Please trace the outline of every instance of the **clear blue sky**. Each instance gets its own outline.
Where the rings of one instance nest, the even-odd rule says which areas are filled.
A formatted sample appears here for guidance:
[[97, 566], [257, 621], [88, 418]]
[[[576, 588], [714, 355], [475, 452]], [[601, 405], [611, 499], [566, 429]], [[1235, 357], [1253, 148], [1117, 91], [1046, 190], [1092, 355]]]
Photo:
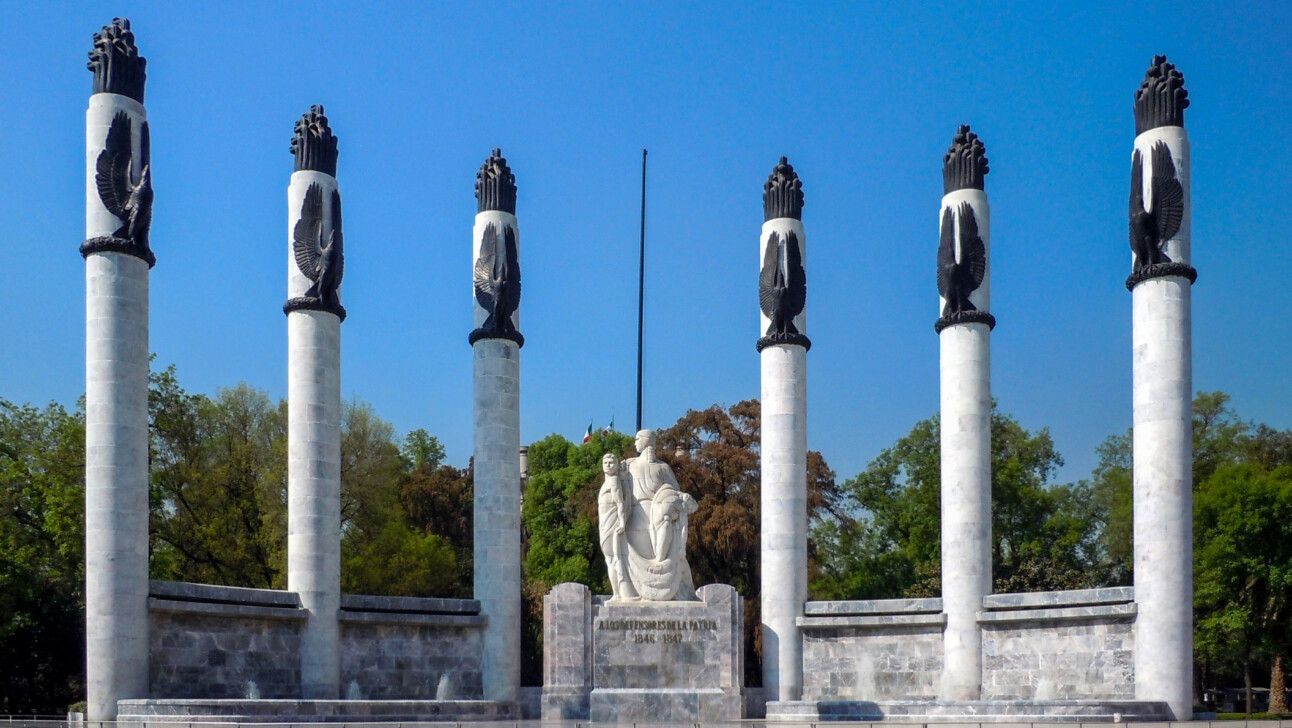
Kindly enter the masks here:
[[207, 394], [243, 380], [278, 397], [286, 395], [286, 203], [291, 125], [310, 104], [324, 103], [340, 142], [347, 245], [343, 337], [343, 394], [367, 400], [401, 432], [422, 426], [445, 442], [451, 462], [465, 464], [471, 449], [470, 258], [474, 174], [492, 147], [500, 146], [518, 176], [522, 255], [522, 437], [527, 443], [555, 431], [576, 439], [588, 423], [633, 428], [640, 149], [650, 149], [645, 385], [647, 426], [668, 426], [688, 409], [736, 402], [759, 394], [757, 286], [761, 186], [780, 154], [787, 155], [804, 180], [809, 292], [809, 445], [847, 478], [938, 407], [936, 255], [941, 156], [959, 123], [970, 123], [987, 144], [992, 215], [993, 389], [1001, 407], [1032, 429], [1049, 426], [1067, 463], [1061, 479], [1086, 477], [1099, 441], [1131, 425], [1130, 297], [1122, 285], [1130, 267], [1126, 226], [1132, 95], [1154, 53], [1165, 53], [1184, 72], [1192, 103], [1185, 117], [1193, 148], [1194, 389], [1228, 391], [1242, 416], [1283, 428], [1292, 426], [1289, 207], [1292, 15], [1287, 4], [1184, 3], [947, 5], [610, 3], [202, 4], [125, 2], [9, 5], [0, 121], [7, 143], [0, 282], [0, 398], [73, 404], [84, 386], [84, 267], [76, 248], [84, 236], [84, 115], [92, 76], [84, 67], [92, 33], [116, 15], [130, 17], [147, 66], [155, 190], [151, 345], [160, 365], [176, 364], [184, 387]]

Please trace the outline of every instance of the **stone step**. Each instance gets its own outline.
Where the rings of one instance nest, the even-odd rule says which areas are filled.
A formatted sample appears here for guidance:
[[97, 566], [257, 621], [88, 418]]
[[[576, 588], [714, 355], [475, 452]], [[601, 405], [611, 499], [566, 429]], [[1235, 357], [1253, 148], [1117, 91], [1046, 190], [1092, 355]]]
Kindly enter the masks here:
[[118, 700], [118, 721], [125, 723], [321, 723], [516, 721], [520, 719], [519, 704], [485, 700], [389, 700], [195, 699]]
[[952, 702], [926, 701], [774, 701], [767, 704], [767, 721], [883, 721], [925, 723], [1051, 722], [1103, 722], [1168, 721], [1168, 705], [1161, 702], [1104, 700], [1006, 701], [974, 701]]

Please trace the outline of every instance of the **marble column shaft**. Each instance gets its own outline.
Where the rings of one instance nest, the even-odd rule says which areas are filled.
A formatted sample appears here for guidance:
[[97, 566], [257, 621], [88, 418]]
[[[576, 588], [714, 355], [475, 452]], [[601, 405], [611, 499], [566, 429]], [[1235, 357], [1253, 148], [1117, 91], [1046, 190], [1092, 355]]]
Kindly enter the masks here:
[[[802, 615], [807, 595], [807, 503], [806, 347], [796, 344], [767, 345], [761, 352], [761, 434], [760, 457], [761, 481], [761, 612], [764, 691], [767, 701], [801, 700], [803, 683], [802, 638], [795, 620]], [[758, 260], [761, 266], [770, 236], [774, 230], [783, 242], [792, 230], [806, 259], [806, 240], [802, 221], [782, 216], [763, 223]], [[802, 313], [793, 320], [800, 333], [806, 335], [806, 313]], [[761, 331], [766, 331], [770, 321], [765, 314], [760, 314]]]
[[[1189, 720], [1192, 714], [1193, 602], [1192, 567], [1192, 459], [1191, 282], [1180, 275], [1144, 279], [1133, 288], [1133, 411], [1134, 582], [1137, 611], [1135, 626], [1135, 675], [1137, 699], [1168, 702], [1175, 720]], [[1190, 196], [1189, 147], [1184, 127], [1163, 126], [1138, 134], [1134, 144], [1145, 160], [1145, 185], [1151, 184], [1151, 148], [1160, 140], [1169, 146], [1184, 193], [1184, 212], [1179, 231], [1164, 248], [1174, 263], [1190, 263]]]
[[[519, 701], [520, 681], [521, 580], [520, 509], [520, 444], [519, 345], [511, 340], [486, 338], [473, 343], [474, 424], [474, 593], [489, 621], [484, 637], [482, 669], [485, 700]], [[486, 224], [494, 223], [501, 232], [507, 225], [518, 231], [517, 220], [512, 213], [488, 209], [476, 215], [473, 236], [473, 265], [479, 254]], [[477, 303], [473, 305], [475, 327], [484, 323], [487, 313]], [[512, 315], [513, 324], [519, 327], [519, 312]]]
[[[984, 596], [991, 593], [991, 445], [990, 328], [986, 323], [966, 322], [948, 325], [940, 333], [941, 560], [942, 600], [947, 623], [944, 633], [944, 662], [939, 694], [940, 700], [979, 700], [982, 680], [981, 637], [977, 617]], [[964, 201], [972, 206], [990, 260], [990, 221], [986, 194], [980, 189], [959, 189], [944, 195], [939, 213], [948, 208], [955, 212]], [[979, 311], [989, 312], [989, 271], [980, 286], [968, 298]]]
[[[306, 699], [338, 699], [340, 671], [338, 610], [340, 602], [341, 395], [340, 390], [340, 318], [333, 313], [314, 310], [294, 310], [288, 313], [288, 590], [296, 592], [309, 615], [301, 636], [302, 697]], [[292, 234], [310, 183], [320, 184], [325, 201], [337, 187], [336, 177], [322, 172], [308, 170], [293, 172], [288, 190], [288, 299], [302, 296], [312, 283], [299, 270], [292, 251]], [[330, 205], [324, 204], [324, 229], [331, 229]]]
[[[148, 580], [149, 464], [148, 460], [149, 322], [149, 264], [140, 258], [121, 252], [94, 252], [86, 258], [86, 568], [87, 709], [89, 721], [108, 721], [116, 719], [118, 699], [148, 698]], [[128, 97], [108, 92], [91, 95], [86, 120], [86, 239], [111, 235], [122, 223], [102, 205], [95, 179], [97, 162], [114, 115], [123, 110], [133, 121], [132, 147], [136, 165], [140, 163], [140, 129], [147, 116], [143, 105]]]

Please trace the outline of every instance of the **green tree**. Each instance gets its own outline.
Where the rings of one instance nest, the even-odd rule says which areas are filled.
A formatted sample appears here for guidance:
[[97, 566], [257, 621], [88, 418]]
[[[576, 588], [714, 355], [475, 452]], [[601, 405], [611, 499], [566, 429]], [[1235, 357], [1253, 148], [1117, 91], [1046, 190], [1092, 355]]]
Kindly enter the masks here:
[[[154, 374], [150, 401], [152, 413], [152, 478], [154, 498], [152, 572], [156, 578], [267, 588], [284, 588], [286, 584], [286, 402], [273, 403], [266, 394], [243, 384], [219, 390], [214, 399], [184, 392], [172, 368]], [[464, 596], [462, 571], [454, 545], [413, 518], [404, 496], [411, 474], [432, 469], [444, 455], [438, 440], [422, 431], [414, 431], [400, 448], [391, 425], [378, 417], [370, 405], [356, 400], [342, 405], [341, 480], [342, 587], [345, 592], [413, 596]]]
[[1097, 449], [1099, 459], [1090, 480], [1091, 495], [1099, 525], [1098, 552], [1095, 568], [1099, 583], [1110, 586], [1132, 585], [1133, 571], [1133, 527], [1132, 434], [1129, 430], [1125, 435], [1114, 435], [1107, 438]]
[[589, 586], [596, 593], [609, 593], [605, 564], [600, 553], [596, 505], [597, 484], [601, 475], [601, 457], [609, 451], [621, 456], [632, 452], [632, 437], [616, 432], [595, 432], [589, 441], [578, 446], [556, 433], [530, 445], [528, 451], [530, 477], [525, 489], [522, 511], [522, 522], [528, 544], [524, 559], [522, 599], [522, 681], [530, 685], [542, 684], [542, 598], [552, 586], [564, 582], [578, 582]]
[[405, 461], [405, 466], [408, 470], [423, 469], [434, 469], [442, 464], [446, 455], [444, 447], [437, 438], [430, 435], [425, 429], [419, 428], [408, 433], [401, 448], [401, 454]]
[[153, 511], [151, 572], [154, 578], [262, 588], [285, 587], [286, 507], [286, 414], [284, 405], [273, 403], [265, 393], [243, 384], [219, 390], [214, 399], [185, 392], [179, 384], [173, 367], [153, 374], [150, 395], [151, 432], [150, 446]]
[[474, 510], [473, 475], [471, 468], [461, 469], [447, 465], [430, 466], [430, 459], [408, 473], [403, 482], [401, 498], [410, 526], [419, 533], [433, 534], [441, 538], [452, 551], [457, 567], [455, 588], [442, 595], [469, 598], [473, 591], [473, 514]]
[[420, 528], [411, 516], [404, 497], [411, 469], [432, 469], [444, 455], [437, 439], [418, 429], [405, 438], [402, 452], [391, 425], [377, 416], [371, 405], [356, 400], [342, 406], [342, 588], [346, 593], [404, 596], [437, 597], [465, 596], [456, 552], [442, 535]]
[[529, 445], [530, 477], [525, 492], [522, 517], [529, 544], [524, 564], [526, 577], [549, 588], [561, 582], [578, 582], [588, 585], [598, 593], [608, 593], [609, 587], [604, 563], [600, 553], [596, 506], [596, 483], [600, 482], [602, 456], [609, 451], [624, 457], [633, 451], [631, 438], [625, 434], [596, 432], [587, 443], [576, 445], [556, 433]]
[[1195, 492], [1195, 569], [1196, 649], [1199, 655], [1214, 664], [1239, 667], [1248, 691], [1247, 712], [1251, 712], [1252, 663], [1255, 659], [1282, 657], [1292, 640], [1292, 519], [1292, 467], [1283, 466], [1270, 473], [1254, 464], [1220, 464]]
[[[936, 416], [917, 423], [909, 433], [879, 455], [863, 472], [842, 486], [857, 517], [852, 524], [824, 522], [814, 534], [828, 547], [823, 550], [830, 555], [813, 585], [814, 593], [839, 598], [877, 598], [902, 596], [938, 596], [940, 590], [940, 423]], [[995, 411], [992, 416], [992, 552], [996, 591], [1031, 591], [1089, 586], [1088, 566], [1097, 551], [1097, 530], [1088, 486], [1049, 483], [1062, 459], [1054, 448], [1047, 428], [1031, 433], [1011, 417]]]
[[58, 713], [84, 696], [84, 412], [69, 412], [56, 403], [41, 409], [0, 400], [0, 713]]
[[[1111, 585], [1130, 585], [1133, 579], [1133, 430], [1125, 434], [1110, 436], [1098, 448], [1099, 459], [1090, 482], [1091, 495], [1099, 521], [1098, 554], [1095, 572], [1101, 583]], [[1230, 397], [1222, 392], [1197, 392], [1192, 403], [1193, 417], [1192, 425], [1194, 458], [1192, 474], [1194, 491], [1221, 466], [1243, 462], [1253, 457], [1264, 457], [1271, 464], [1292, 451], [1292, 436], [1280, 439], [1280, 433], [1267, 427], [1256, 432], [1263, 436], [1253, 437], [1251, 424], [1240, 420], [1229, 404]]]
[[[152, 373], [150, 381], [150, 568], [153, 578], [270, 588], [285, 587], [286, 523], [286, 405], [245, 384], [219, 390], [213, 398], [184, 391], [173, 367]], [[85, 428], [83, 412], [70, 413], [56, 404], [41, 409], [0, 400], [0, 713], [60, 712], [84, 695], [84, 506]], [[349, 592], [420, 596], [470, 596], [471, 472], [443, 465], [444, 450], [436, 438], [418, 429], [398, 444], [391, 427], [358, 400], [342, 406], [342, 585]]]

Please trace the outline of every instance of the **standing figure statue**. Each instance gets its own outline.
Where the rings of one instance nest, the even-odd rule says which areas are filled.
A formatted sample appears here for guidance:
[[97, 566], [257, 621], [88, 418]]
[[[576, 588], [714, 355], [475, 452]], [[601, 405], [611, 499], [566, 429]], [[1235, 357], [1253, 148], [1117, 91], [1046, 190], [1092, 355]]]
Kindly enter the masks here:
[[605, 478], [598, 497], [599, 530], [601, 549], [606, 562], [608, 576], [612, 589], [613, 601], [631, 601], [640, 599], [629, 577], [625, 557], [626, 545], [624, 536], [629, 514], [627, 501], [630, 494], [626, 492], [620, 476], [621, 464], [617, 455], [609, 452], [603, 456], [602, 467]]
[[640, 456], [616, 464], [617, 459], [610, 455], [603, 459], [603, 471], [607, 474], [598, 499], [601, 542], [616, 601], [668, 601], [697, 599], [692, 577], [685, 555], [689, 515], [698, 508], [692, 496], [682, 492], [670, 467], [655, 456], [655, 432], [647, 429], [637, 432], [636, 446]]

